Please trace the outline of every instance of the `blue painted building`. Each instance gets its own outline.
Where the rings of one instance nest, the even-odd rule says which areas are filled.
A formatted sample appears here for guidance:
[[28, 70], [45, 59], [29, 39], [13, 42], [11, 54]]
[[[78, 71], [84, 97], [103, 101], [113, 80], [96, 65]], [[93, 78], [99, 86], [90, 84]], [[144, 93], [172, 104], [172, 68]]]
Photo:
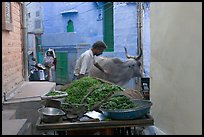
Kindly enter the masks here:
[[[36, 58], [38, 62], [42, 62], [43, 54], [42, 49], [43, 51], [42, 44], [40, 41], [41, 36], [42, 32], [43, 34], [43, 26], [42, 21], [43, 17], [42, 6], [41, 2], [26, 2], [26, 16], [27, 28], [27, 32], [28, 44], [27, 42], [28, 48], [28, 68], [29, 70], [33, 67], [31, 65], [33, 64], [32, 57], [34, 57]], [[31, 71], [27, 71], [29, 72]]]
[[[136, 2], [41, 2], [42, 6], [43, 18], [42, 22], [44, 31], [42, 35], [42, 45], [45, 50], [49, 48], [54, 48], [57, 53], [66, 52], [67, 60], [69, 63], [67, 64], [68, 72], [68, 82], [71, 81], [76, 60], [81, 53], [87, 49], [90, 48], [93, 43], [98, 40], [102, 40], [106, 42], [108, 49], [103, 55], [109, 57], [117, 57], [122, 60], [126, 60], [124, 50], [124, 46], [127, 47], [128, 53], [131, 55], [136, 55], [137, 51], [137, 15]], [[150, 41], [149, 18], [149, 11], [147, 7], [144, 13], [143, 41], [144, 57], [143, 55], [145, 74], [143, 75], [149, 77], [150, 50]]]

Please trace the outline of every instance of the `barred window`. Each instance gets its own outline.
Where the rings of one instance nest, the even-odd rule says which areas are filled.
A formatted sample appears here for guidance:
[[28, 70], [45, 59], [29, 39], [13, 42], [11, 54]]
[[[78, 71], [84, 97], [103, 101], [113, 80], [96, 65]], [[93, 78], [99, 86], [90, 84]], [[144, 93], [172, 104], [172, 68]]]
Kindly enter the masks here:
[[6, 22], [12, 23], [11, 22], [11, 6], [10, 2], [6, 2], [5, 4], [6, 14]]
[[40, 29], [41, 27], [41, 20], [37, 19], [36, 21], [35, 19], [35, 29]]
[[11, 2], [2, 2], [2, 30], [8, 30], [8, 31], [12, 30], [12, 23], [11, 8]]

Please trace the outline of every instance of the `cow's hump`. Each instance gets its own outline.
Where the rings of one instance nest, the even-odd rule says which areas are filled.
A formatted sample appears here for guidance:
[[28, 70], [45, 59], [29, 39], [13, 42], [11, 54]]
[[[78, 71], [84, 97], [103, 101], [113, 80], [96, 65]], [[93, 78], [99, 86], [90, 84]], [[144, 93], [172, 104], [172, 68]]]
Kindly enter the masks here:
[[114, 58], [112, 59], [115, 64], [122, 64], [123, 62], [118, 58]]

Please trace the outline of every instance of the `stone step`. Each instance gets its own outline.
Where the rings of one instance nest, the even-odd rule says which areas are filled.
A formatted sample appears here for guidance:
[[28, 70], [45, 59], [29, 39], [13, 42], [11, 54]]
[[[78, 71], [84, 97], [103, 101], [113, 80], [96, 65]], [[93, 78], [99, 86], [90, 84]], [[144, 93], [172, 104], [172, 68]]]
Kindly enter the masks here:
[[3, 113], [2, 118], [2, 134], [5, 135], [31, 135], [40, 134], [40, 132], [36, 131], [35, 124], [37, 120], [39, 115], [37, 110], [42, 107], [41, 100], [40, 96], [41, 96], [46, 93], [55, 89], [56, 83], [48, 82], [24, 82], [24, 84], [18, 88], [8, 96], [6, 98], [6, 102], [5, 100], [2, 104]]
[[55, 89], [56, 85], [56, 83], [50, 82], [24, 82], [22, 85], [13, 91], [8, 95], [6, 97], [6, 101], [4, 101], [4, 104], [13, 103], [23, 102], [34, 101], [38, 101], [42, 99], [39, 97], [46, 93]]
[[4, 120], [3, 118], [2, 123], [2, 135], [26, 135], [24, 134], [29, 135], [31, 135], [31, 127], [29, 123], [27, 123], [27, 119], [12, 119], [10, 120], [6, 119]]
[[32, 135], [32, 124], [30, 122], [26, 122], [18, 133], [18, 135]]
[[4, 120], [15, 119], [16, 117], [16, 110], [3, 110], [2, 113], [2, 120]]

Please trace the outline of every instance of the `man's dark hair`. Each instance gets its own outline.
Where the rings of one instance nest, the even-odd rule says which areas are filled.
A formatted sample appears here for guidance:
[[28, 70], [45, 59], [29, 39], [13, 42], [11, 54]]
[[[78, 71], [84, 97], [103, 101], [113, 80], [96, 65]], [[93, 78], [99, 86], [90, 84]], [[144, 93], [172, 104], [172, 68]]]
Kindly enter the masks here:
[[101, 41], [99, 41], [95, 42], [92, 46], [92, 48], [96, 49], [97, 48], [102, 48], [106, 49], [107, 47], [105, 43]]

